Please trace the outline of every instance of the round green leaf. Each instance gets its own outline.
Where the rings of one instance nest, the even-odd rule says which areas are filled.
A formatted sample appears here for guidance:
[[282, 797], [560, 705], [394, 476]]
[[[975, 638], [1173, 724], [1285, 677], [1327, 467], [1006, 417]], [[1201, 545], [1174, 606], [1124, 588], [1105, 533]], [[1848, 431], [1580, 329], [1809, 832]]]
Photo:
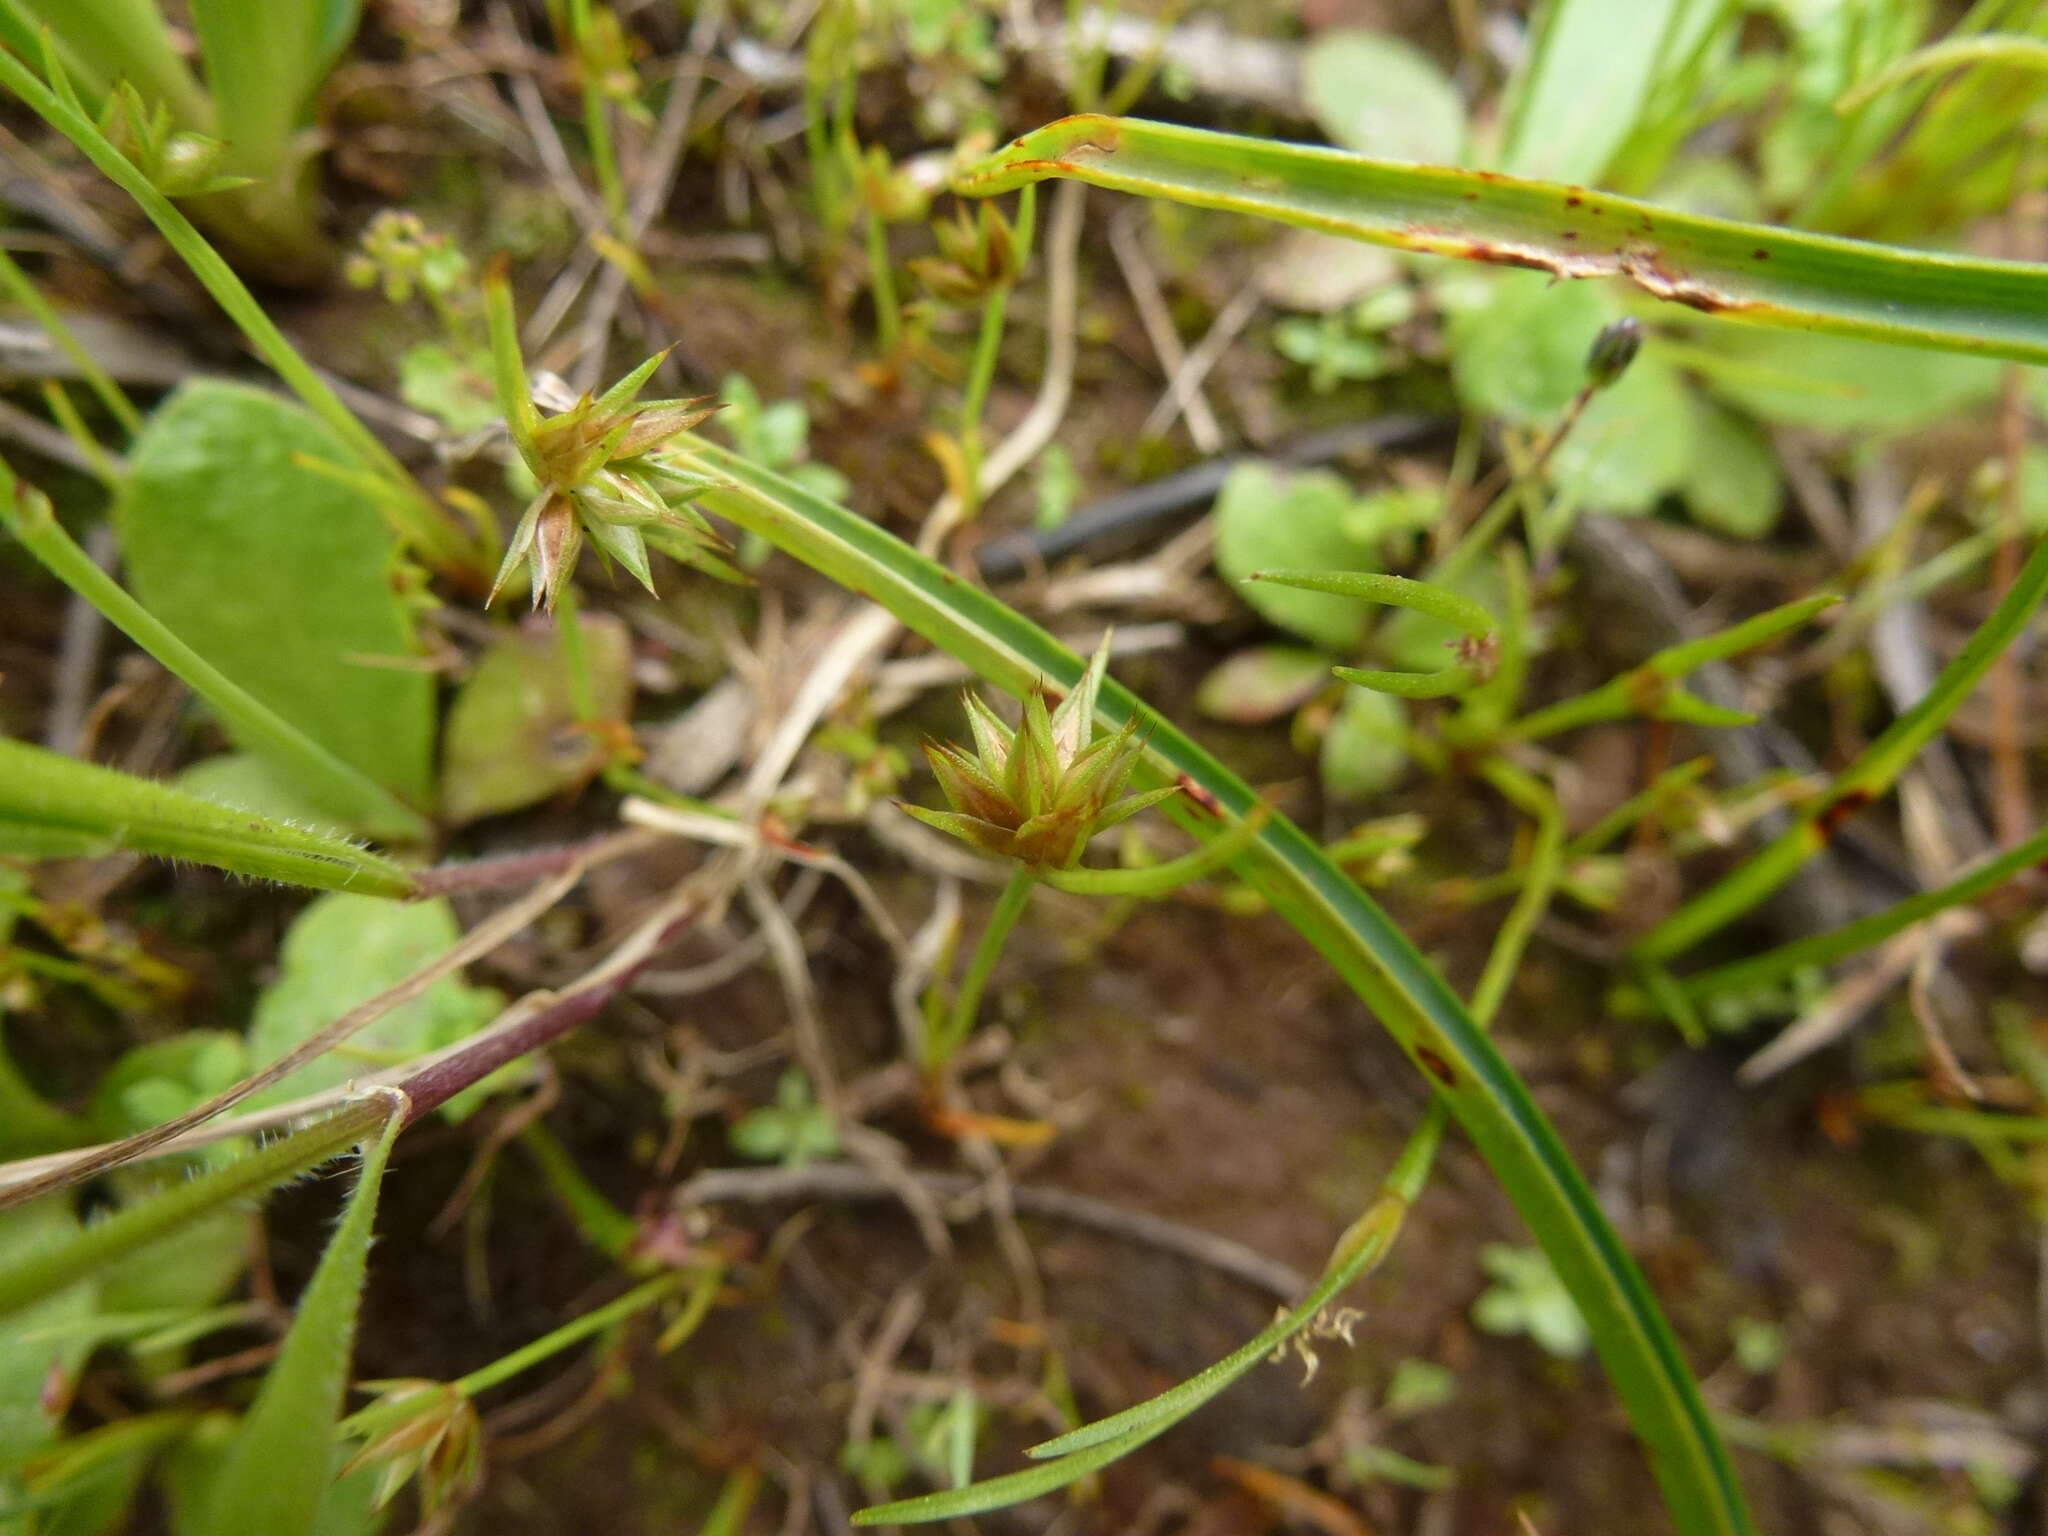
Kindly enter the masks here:
[[1673, 368], [1652, 353], [1639, 356], [1617, 382], [1596, 394], [1550, 461], [1550, 479], [1573, 495], [1577, 504], [1594, 511], [1631, 515], [1649, 510], [1659, 498], [1681, 486], [1693, 461], [1695, 416], [1691, 395]]
[[1405, 774], [1409, 756], [1405, 740], [1406, 714], [1400, 699], [1361, 688], [1349, 689], [1322, 743], [1320, 766], [1324, 789], [1333, 799], [1348, 801], [1368, 798], [1394, 788]]
[[1997, 390], [2001, 365], [1995, 360], [1842, 337], [1771, 330], [1722, 323], [1711, 325], [1704, 336], [1725, 361], [1705, 374], [1715, 393], [1766, 422], [1840, 433], [1901, 433], [1991, 399]]
[[1507, 273], [1495, 279], [1486, 302], [1455, 315], [1452, 327], [1453, 381], [1461, 401], [1470, 410], [1524, 426], [1551, 425], [1586, 381], [1586, 355], [1597, 333], [1620, 312], [1612, 295], [1594, 283], [1557, 283], [1541, 273]]
[[1705, 527], [1737, 539], [1765, 538], [1776, 526], [1782, 506], [1778, 465], [1769, 441], [1751, 424], [1709, 401], [1695, 401], [1695, 430], [1692, 461], [1685, 487], [1686, 501], [1694, 519]]
[[[450, 905], [443, 898], [407, 904], [335, 892], [315, 900], [292, 924], [283, 939], [280, 974], [260, 998], [248, 1035], [252, 1060], [271, 1062], [356, 1005], [397, 984], [455, 944], [460, 934]], [[424, 994], [385, 1013], [339, 1050], [312, 1062], [250, 1099], [251, 1107], [283, 1102], [341, 1084], [364, 1073], [364, 1061], [401, 1061], [454, 1042], [488, 1022], [500, 1004], [498, 995], [449, 976], [435, 983]]]
[[131, 476], [116, 509], [127, 573], [143, 606], [208, 662], [307, 736], [416, 807], [430, 803], [434, 680], [408, 663], [417, 653], [410, 614], [397, 589], [399, 551], [384, 510], [364, 489], [305, 466], [307, 459], [353, 471], [354, 451], [303, 407], [259, 389], [197, 378], [181, 386], [149, 419], [129, 459]]
[[1198, 686], [1196, 707], [1210, 718], [1242, 725], [1266, 723], [1299, 707], [1330, 680], [1330, 659], [1318, 651], [1286, 646], [1260, 646], [1238, 652], [1213, 669]]
[[1290, 473], [1270, 464], [1251, 462], [1234, 467], [1215, 504], [1217, 569], [1266, 620], [1333, 652], [1349, 652], [1364, 640], [1374, 609], [1356, 600], [1250, 582], [1251, 575], [1267, 569], [1339, 570], [1377, 568], [1377, 541], [1360, 534], [1351, 515], [1356, 501], [1343, 479], [1329, 471]]
[[1343, 29], [1326, 32], [1308, 47], [1303, 64], [1303, 94], [1310, 114], [1334, 144], [1378, 159], [1453, 165], [1461, 159], [1465, 135], [1465, 107], [1455, 87], [1424, 53], [1399, 39], [1372, 32]]

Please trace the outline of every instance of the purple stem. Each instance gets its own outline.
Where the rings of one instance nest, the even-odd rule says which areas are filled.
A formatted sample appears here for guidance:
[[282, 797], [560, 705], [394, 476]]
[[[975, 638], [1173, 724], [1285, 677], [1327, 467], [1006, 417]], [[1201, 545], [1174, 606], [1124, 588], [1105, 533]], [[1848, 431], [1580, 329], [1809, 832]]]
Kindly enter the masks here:
[[528, 886], [566, 869], [618, 838], [616, 832], [581, 842], [527, 852], [464, 862], [442, 864], [414, 872], [414, 881], [418, 895], [427, 896]]
[[573, 989], [511, 1029], [479, 1040], [473, 1048], [429, 1065], [398, 1085], [412, 1103], [405, 1124], [409, 1126], [507, 1063], [544, 1046], [594, 1018], [656, 958], [661, 950], [695, 922], [699, 912], [694, 909], [680, 914], [663, 927], [641, 959], [602, 979]]

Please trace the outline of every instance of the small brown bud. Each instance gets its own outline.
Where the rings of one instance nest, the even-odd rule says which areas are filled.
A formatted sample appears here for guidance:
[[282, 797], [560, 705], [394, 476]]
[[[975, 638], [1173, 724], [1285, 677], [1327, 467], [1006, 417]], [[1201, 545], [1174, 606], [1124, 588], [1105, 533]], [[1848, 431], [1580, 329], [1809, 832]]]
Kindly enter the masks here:
[[1644, 337], [1640, 323], [1632, 317], [1626, 317], [1603, 327], [1594, 340], [1587, 357], [1587, 372], [1590, 385], [1596, 389], [1605, 388], [1616, 382], [1627, 369], [1640, 349]]

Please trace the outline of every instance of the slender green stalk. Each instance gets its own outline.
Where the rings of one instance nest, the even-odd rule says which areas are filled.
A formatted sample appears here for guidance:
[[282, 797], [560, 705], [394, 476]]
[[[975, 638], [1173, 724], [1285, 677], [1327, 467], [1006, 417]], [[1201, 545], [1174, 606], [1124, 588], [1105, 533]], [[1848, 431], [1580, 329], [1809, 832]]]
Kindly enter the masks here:
[[[1593, 855], [1656, 810], [1677, 790], [1697, 782], [1711, 770], [1714, 759], [1702, 756], [1676, 766], [1657, 776], [1649, 786], [1605, 815], [1593, 825], [1564, 844], [1558, 857], [1567, 872], [1576, 861]], [[1470, 904], [1493, 900], [1521, 889], [1534, 871], [1528, 865], [1479, 880], [1457, 883], [1459, 899]]]
[[1086, 115], [1066, 118], [1014, 140], [955, 181], [963, 195], [992, 195], [1047, 177], [1069, 177], [1111, 189], [1252, 215], [1407, 250], [1544, 270], [1565, 278], [1620, 277], [1659, 299], [1744, 322], [1933, 346], [2027, 362], [2048, 362], [2048, 271], [2035, 264], [1954, 256], [1705, 217], [1575, 187], [1447, 168], [1372, 160], [1325, 148], [1283, 144], [1140, 120]]
[[[982, 433], [987, 401], [998, 363], [1009, 298], [1014, 287], [1013, 280], [995, 284], [985, 297], [975, 348], [971, 358], [961, 405], [960, 436], [967, 469], [963, 491], [963, 516], [972, 517], [979, 510], [983, 442]], [[1036, 186], [1027, 186], [1020, 192], [1016, 224], [1012, 232], [1016, 270], [1021, 270], [1033, 245], [1036, 219]]]
[[127, 434], [137, 434], [142, 424], [141, 412], [59, 313], [43, 296], [37, 286], [6, 251], [0, 246], [0, 284], [26, 310], [37, 325], [78, 370], [81, 377]]
[[569, 688], [570, 699], [579, 723], [592, 726], [598, 723], [599, 715], [586, 641], [580, 619], [580, 606], [573, 581], [564, 585], [556, 605], [556, 620]]
[[983, 454], [982, 429], [986, 405], [998, 361], [1011, 285], [1006, 283], [995, 286], [986, 296], [962, 400], [960, 423], [960, 438], [964, 457], [963, 516], [971, 517], [978, 512], [981, 498], [979, 484]]
[[728, 1475], [711, 1510], [698, 1530], [697, 1536], [742, 1536], [747, 1527], [747, 1518], [758, 1495], [762, 1474], [757, 1466], [748, 1463], [736, 1469]]
[[1513, 982], [1536, 925], [1547, 908], [1561, 874], [1564, 816], [1554, 793], [1533, 776], [1502, 757], [1490, 757], [1480, 772], [1491, 784], [1535, 821], [1536, 835], [1523, 873], [1523, 887], [1502, 925], [1470, 1003], [1472, 1016], [1484, 1028], [1492, 1023]]
[[593, 65], [591, 42], [591, 0], [570, 0], [571, 39], [579, 60], [585, 133], [602, 201], [614, 236], [625, 240], [629, 234], [627, 198], [620, 170], [602, 86]]
[[1678, 681], [1698, 667], [1758, 647], [1840, 601], [1837, 595], [1824, 594], [1785, 604], [1709, 636], [1668, 647], [1600, 687], [1535, 712], [1507, 725], [1502, 734], [1506, 740], [1533, 740], [1583, 726], [1635, 715], [1707, 726], [1732, 726], [1752, 723], [1753, 716], [1706, 703], [1678, 688]]
[[864, 234], [877, 327], [877, 342], [884, 354], [893, 354], [899, 345], [901, 330], [901, 309], [888, 242], [886, 223], [879, 213], [870, 210], [866, 217]]
[[463, 1396], [471, 1398], [528, 1369], [564, 1349], [605, 1330], [679, 1290], [686, 1281], [690, 1282], [692, 1303], [701, 1295], [708, 1301], [724, 1277], [721, 1265], [707, 1264], [690, 1271], [674, 1271], [655, 1278], [514, 1351], [495, 1362], [459, 1378], [454, 1384]]
[[1678, 985], [1693, 999], [1760, 986], [1804, 968], [1820, 966], [1857, 954], [1940, 912], [1976, 900], [2048, 858], [2048, 830], [2042, 831], [1942, 886], [1913, 895], [1881, 911], [1822, 934], [1807, 936], [1756, 955], [1683, 978]]
[[1439, 1102], [1433, 1102], [1369, 1208], [1340, 1239], [1322, 1277], [1302, 1302], [1250, 1341], [1210, 1367], [1156, 1397], [1031, 1448], [1040, 1465], [954, 1490], [897, 1501], [855, 1513], [854, 1524], [864, 1526], [949, 1519], [1002, 1508], [1056, 1491], [1117, 1460], [1173, 1427], [1314, 1325], [1333, 1301], [1385, 1258], [1425, 1180], [1448, 1119]]
[[1145, 868], [1103, 870], [1084, 868], [1039, 871], [1037, 878], [1048, 886], [1071, 894], [1117, 897], [1161, 898], [1226, 866], [1254, 841], [1266, 817], [1256, 814], [1191, 853]]
[[92, 560], [58, 523], [48, 497], [17, 479], [0, 461], [0, 521], [44, 566], [209, 703], [240, 741], [278, 761], [296, 775], [306, 791], [365, 831], [399, 841], [422, 843], [432, 835], [428, 822], [387, 790], [310, 738], [241, 688], [166, 628]]
[[1912, 53], [1849, 91], [1835, 104], [1837, 113], [1853, 112], [1894, 86], [1927, 73], [1985, 63], [1992, 63], [2039, 72], [2048, 72], [2048, 41], [2023, 35], [1991, 33], [1967, 37], [1950, 37]]
[[283, 335], [245, 285], [195, 226], [104, 136], [90, 118], [57, 95], [20, 60], [0, 48], [0, 84], [78, 148], [110, 180], [130, 195], [278, 377], [372, 469], [390, 481], [410, 539], [428, 559], [451, 570], [474, 570], [475, 551], [448, 518]]
[[1924, 698], [1898, 718], [1836, 778], [1815, 808], [1721, 881], [1682, 906], [1637, 943], [1634, 955], [1651, 964], [1668, 961], [1741, 916], [1780, 888], [1809, 859], [1826, 847], [1843, 823], [1889, 789], [1894, 781], [1975, 687], [2006, 647], [2024, 630], [2048, 594], [2048, 539], [2038, 544], [1996, 608], [1941, 673]]
[[41, 391], [55, 423], [81, 454], [91, 474], [109, 491], [119, 491], [125, 476], [124, 468], [105, 448], [87, 426], [68, 390], [55, 377], [43, 380]]
[[241, 875], [301, 886], [399, 898], [419, 894], [414, 877], [402, 867], [341, 838], [298, 827], [7, 738], [0, 738], [0, 852], [46, 857], [91, 857], [119, 849], [206, 864]]
[[[721, 1266], [709, 1265], [693, 1270], [667, 1272], [643, 1283], [618, 1298], [576, 1318], [451, 1384], [459, 1395], [468, 1400], [662, 1300], [691, 1282], [690, 1302], [694, 1304], [699, 1294], [714, 1294], [724, 1274]], [[336, 1432], [341, 1437], [365, 1438], [412, 1415], [418, 1405], [404, 1398], [370, 1404], [342, 1421]]]
[[342, 1154], [390, 1119], [386, 1096], [375, 1095], [353, 1103], [302, 1131], [272, 1142], [231, 1163], [177, 1184], [89, 1225], [59, 1245], [35, 1251], [0, 1256], [0, 1319], [32, 1304], [153, 1243], [185, 1229], [190, 1222], [225, 1205], [260, 1194]]
[[[1675, 1340], [1639, 1272], [1529, 1092], [1448, 987], [1377, 906], [1293, 823], [1275, 814], [1232, 868], [1319, 950], [1432, 1081], [1514, 1201], [1586, 1317], [1683, 1536], [1737, 1536], [1752, 1529], [1734, 1473]], [[702, 504], [881, 606], [993, 684], [1024, 697], [1038, 682], [1069, 691], [1081, 681], [1084, 663], [1044, 632], [980, 589], [968, 586], [873, 523], [706, 442], [684, 438], [672, 457], [717, 482]], [[1107, 680], [1096, 698], [1098, 724], [1109, 730], [1136, 725], [1156, 783], [1183, 781], [1216, 800], [1222, 820], [1167, 801], [1166, 810], [1200, 839], [1214, 838], [1260, 803], [1255, 793], [1165, 719]]]
[[520, 1143], [538, 1164], [543, 1179], [587, 1241], [607, 1257], [623, 1262], [629, 1257], [640, 1230], [633, 1220], [615, 1207], [590, 1183], [543, 1121], [536, 1120], [520, 1133]]
[[926, 1041], [925, 1068], [935, 1073], [951, 1060], [974, 1027], [988, 979], [1010, 935], [1026, 907], [1036, 880], [1034, 872], [1020, 865], [1012, 871], [985, 926], [951, 1005], [943, 1032], [934, 1030]]
[[1894, 1097], [1871, 1090], [1861, 1097], [1858, 1108], [1870, 1118], [1895, 1128], [1927, 1134], [1951, 1136], [1981, 1144], [2048, 1142], [2048, 1117], [2012, 1114], [1955, 1106], [1894, 1102]]

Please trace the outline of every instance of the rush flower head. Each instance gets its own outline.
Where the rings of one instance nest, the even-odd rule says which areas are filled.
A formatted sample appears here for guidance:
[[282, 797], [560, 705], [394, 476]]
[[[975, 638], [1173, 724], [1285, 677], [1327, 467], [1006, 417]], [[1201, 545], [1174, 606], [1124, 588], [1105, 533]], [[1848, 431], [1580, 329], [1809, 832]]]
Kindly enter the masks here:
[[904, 806], [916, 818], [992, 854], [1015, 859], [1032, 870], [1073, 870], [1092, 836], [1173, 795], [1176, 785], [1123, 796], [1123, 788], [1143, 753], [1134, 722], [1107, 736], [1094, 735], [1094, 709], [1109, 655], [1106, 638], [1075, 688], [1053, 709], [1042, 686], [1027, 695], [1021, 724], [1013, 731], [971, 690], [965, 699], [975, 752], [947, 742], [927, 741], [924, 748], [951, 809], [944, 812]]
[[982, 202], [974, 216], [958, 209], [952, 222], [935, 221], [931, 227], [939, 248], [938, 256], [917, 258], [909, 264], [914, 275], [935, 298], [952, 304], [978, 303], [987, 293], [1015, 282], [1026, 253], [1017, 228], [1004, 218], [994, 202]]
[[552, 609], [571, 574], [585, 537], [651, 591], [650, 547], [724, 580], [745, 581], [722, 557], [728, 547], [688, 502], [712, 483], [661, 459], [656, 451], [706, 419], [718, 408], [708, 397], [641, 402], [638, 397], [667, 354], [657, 354], [599, 396], [583, 395], [544, 417], [528, 385], [514, 329], [509, 294], [500, 276], [487, 283], [494, 371], [500, 403], [515, 445], [538, 488], [522, 516], [493, 586], [492, 597], [522, 564], [531, 563], [534, 604]]
[[483, 1476], [482, 1433], [473, 1403], [454, 1385], [419, 1379], [401, 1379], [363, 1383], [380, 1394], [365, 1414], [377, 1415], [377, 1427], [339, 1475], [370, 1467], [381, 1468], [374, 1504], [381, 1510], [407, 1482], [418, 1476], [423, 1530], [444, 1530], [456, 1511], [479, 1491]]

